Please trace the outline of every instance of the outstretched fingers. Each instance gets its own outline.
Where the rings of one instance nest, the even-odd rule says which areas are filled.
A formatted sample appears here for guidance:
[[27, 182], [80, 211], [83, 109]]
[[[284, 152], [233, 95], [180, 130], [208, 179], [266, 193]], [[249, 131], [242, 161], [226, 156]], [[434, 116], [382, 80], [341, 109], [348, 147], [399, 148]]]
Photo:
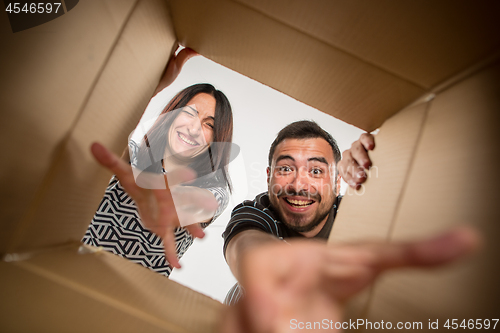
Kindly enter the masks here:
[[130, 165], [113, 153], [100, 143], [95, 142], [91, 146], [91, 151], [94, 157], [98, 162], [100, 164], [105, 167], [117, 176], [121, 183], [129, 194], [133, 197], [137, 197], [142, 195], [141, 189], [136, 185], [131, 167]]
[[173, 268], [181, 268], [177, 255], [176, 247], [174, 230], [175, 228], [168, 227], [165, 232], [162, 238], [163, 242], [165, 255], [167, 259], [167, 260]]
[[404, 267], [430, 267], [447, 264], [462, 258], [478, 250], [481, 244], [481, 238], [477, 231], [469, 227], [456, 227], [456, 228], [425, 240], [412, 241], [408, 242], [367, 244], [359, 246], [356, 250], [354, 245], [354, 251], [359, 251], [360, 264], [364, 264], [379, 272], [390, 269]]
[[181, 267], [178, 260], [177, 255], [175, 239], [175, 228], [179, 226], [179, 222], [173, 201], [170, 191], [161, 189], [152, 190], [156, 200], [158, 209], [158, 214], [156, 223], [157, 225], [157, 233], [162, 238], [165, 254], [168, 261], [172, 267], [179, 268]]
[[194, 238], [202, 238], [206, 235], [205, 234], [202, 228], [197, 224], [190, 224], [192, 225], [185, 226], [185, 227], [193, 237]]
[[[107, 168], [113, 172], [118, 175], [119, 174], [126, 173], [126, 169], [123, 164], [128, 165], [124, 161], [120, 160], [120, 158], [116, 155], [107, 149], [106, 147], [99, 143], [96, 142], [91, 145], [91, 151], [96, 160], [103, 166]], [[119, 162], [124, 162], [122, 163]]]
[[426, 240], [413, 242], [405, 245], [403, 244], [396, 245], [399, 249], [400, 255], [395, 257], [394, 261], [388, 260], [385, 264], [383, 259], [381, 262], [382, 267], [386, 266], [390, 268], [402, 266], [435, 266], [453, 262], [469, 255], [475, 252], [481, 247], [482, 241], [481, 237], [478, 232], [470, 227], [461, 226]]
[[326, 265], [322, 265], [322, 271], [327, 281], [325, 286], [333, 296], [342, 301], [354, 295], [371, 284], [378, 275], [387, 270], [405, 267], [433, 267], [451, 263], [472, 253], [480, 247], [481, 239], [479, 235], [474, 229], [467, 227], [459, 227], [425, 240], [395, 243], [364, 243], [349, 245], [328, 247]]

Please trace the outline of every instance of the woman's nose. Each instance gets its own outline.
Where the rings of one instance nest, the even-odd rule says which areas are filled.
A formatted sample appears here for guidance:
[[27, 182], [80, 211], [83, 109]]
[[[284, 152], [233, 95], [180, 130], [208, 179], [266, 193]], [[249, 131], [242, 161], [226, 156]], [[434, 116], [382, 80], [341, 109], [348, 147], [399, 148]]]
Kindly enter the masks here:
[[189, 123], [188, 128], [188, 134], [192, 136], [197, 136], [200, 134], [201, 130], [201, 124], [199, 118], [193, 118], [193, 120]]

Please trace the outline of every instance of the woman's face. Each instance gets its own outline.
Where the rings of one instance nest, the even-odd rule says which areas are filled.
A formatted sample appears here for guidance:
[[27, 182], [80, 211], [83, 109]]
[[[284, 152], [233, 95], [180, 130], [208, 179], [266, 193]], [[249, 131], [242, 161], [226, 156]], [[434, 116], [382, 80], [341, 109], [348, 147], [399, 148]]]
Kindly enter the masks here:
[[179, 156], [190, 158], [197, 156], [207, 149], [210, 144], [213, 140], [214, 133], [213, 132], [216, 101], [214, 97], [205, 93], [200, 93], [193, 97], [180, 112], [170, 127], [168, 134], [168, 141], [170, 149], [170, 153]]

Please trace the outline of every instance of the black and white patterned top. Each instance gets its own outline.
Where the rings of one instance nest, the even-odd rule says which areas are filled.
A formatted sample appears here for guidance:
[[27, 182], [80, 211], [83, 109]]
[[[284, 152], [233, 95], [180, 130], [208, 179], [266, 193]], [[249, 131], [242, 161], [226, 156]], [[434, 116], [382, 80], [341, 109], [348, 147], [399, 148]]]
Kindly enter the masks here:
[[[97, 246], [142, 265], [168, 277], [172, 270], [165, 257], [163, 244], [160, 238], [142, 226], [140, 218], [135, 202], [123, 188], [117, 178], [113, 176], [106, 190], [103, 198], [82, 241], [85, 244]], [[180, 259], [193, 242], [193, 238], [185, 228], [179, 227], [174, 232], [177, 254]], [[219, 206], [212, 220], [213, 221], [224, 211], [229, 201], [229, 193], [226, 188], [216, 187], [207, 188], [215, 197]], [[206, 227], [209, 223], [204, 223], [201, 227]]]
[[[265, 192], [256, 196], [253, 201], [247, 200], [235, 207], [231, 214], [231, 218], [223, 234], [224, 242], [224, 256], [226, 253], [227, 245], [235, 235], [246, 230], [258, 230], [273, 235], [282, 240], [293, 238], [306, 238], [303, 235], [289, 228], [288, 226], [281, 222], [277, 214], [271, 205], [268, 194], [269, 193]], [[318, 234], [312, 238], [326, 241], [330, 234], [338, 209], [342, 197], [338, 196], [335, 200], [325, 224]], [[240, 285], [237, 283], [231, 289], [226, 296], [224, 304], [229, 305], [234, 305], [240, 298], [242, 294]]]

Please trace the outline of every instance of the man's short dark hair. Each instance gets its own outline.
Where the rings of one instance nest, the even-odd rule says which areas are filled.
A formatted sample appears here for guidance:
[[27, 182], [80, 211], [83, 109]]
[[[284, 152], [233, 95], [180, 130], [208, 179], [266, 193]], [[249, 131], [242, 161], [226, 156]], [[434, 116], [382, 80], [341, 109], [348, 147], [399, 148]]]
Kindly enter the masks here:
[[277, 146], [281, 142], [286, 139], [299, 139], [322, 138], [329, 143], [332, 149], [335, 162], [337, 165], [341, 158], [341, 154], [336, 142], [331, 135], [320, 127], [316, 122], [312, 121], [305, 121], [300, 121], [294, 122], [288, 125], [281, 130], [272, 144], [270, 148], [268, 160], [270, 166], [271, 166], [274, 153]]

